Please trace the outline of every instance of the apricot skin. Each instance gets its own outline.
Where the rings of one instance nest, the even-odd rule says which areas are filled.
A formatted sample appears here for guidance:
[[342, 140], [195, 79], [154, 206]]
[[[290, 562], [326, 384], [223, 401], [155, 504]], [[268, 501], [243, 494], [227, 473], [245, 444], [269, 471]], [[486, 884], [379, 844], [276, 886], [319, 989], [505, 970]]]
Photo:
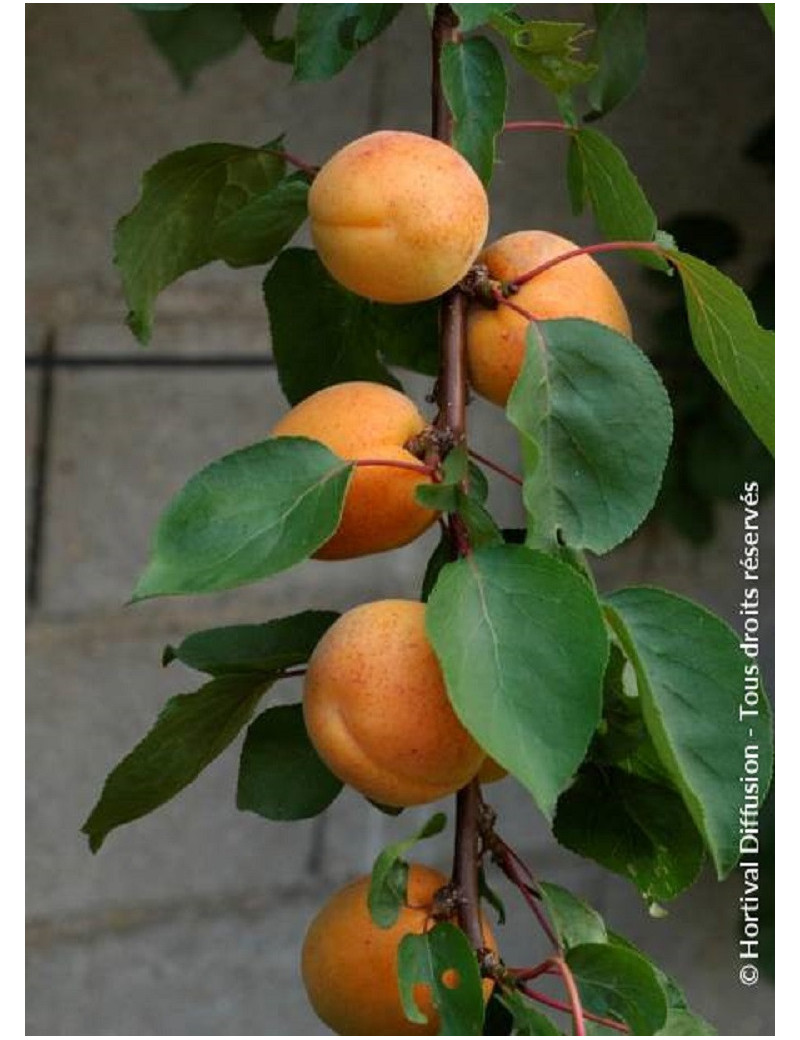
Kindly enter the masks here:
[[315, 247], [325, 267], [338, 282], [359, 296], [386, 303], [412, 303], [434, 298], [452, 287], [466, 274], [484, 242], [488, 226], [488, 201], [483, 185], [467, 161], [449, 146], [423, 135], [402, 131], [378, 131], [352, 142], [335, 154], [318, 172], [309, 191], [310, 228]]
[[[573, 317], [595, 321], [630, 337], [631, 326], [624, 304], [610, 278], [591, 256], [581, 255], [554, 266], [523, 285], [513, 297], [513, 301], [538, 319], [545, 320]], [[505, 406], [524, 359], [527, 319], [505, 305], [493, 310], [474, 304], [470, 309], [468, 321], [467, 353], [470, 382], [477, 393], [498, 405]], [[532, 230], [507, 235], [487, 247], [478, 258], [478, 262], [487, 265], [491, 277], [503, 282], [509, 282], [556, 256], [577, 248], [573, 242], [548, 232]]]
[[[416, 1003], [429, 1020], [427, 1024], [412, 1023], [404, 1016], [397, 981], [397, 949], [404, 935], [412, 933], [421, 934], [435, 924], [429, 914], [434, 895], [449, 880], [439, 872], [418, 864], [412, 864], [409, 869], [407, 907], [402, 908], [395, 924], [390, 929], [381, 929], [372, 922], [367, 904], [370, 877], [363, 877], [347, 885], [332, 896], [313, 920], [306, 934], [302, 952], [302, 976], [311, 1004], [321, 1020], [340, 1035], [434, 1035], [438, 1033], [439, 1021], [427, 986], [419, 985], [415, 988]], [[496, 950], [494, 939], [484, 922], [484, 936], [487, 947]], [[492, 991], [492, 980], [484, 980], [484, 996], [487, 1001]]]
[[424, 625], [425, 607], [421, 602], [401, 600], [383, 600], [360, 605], [342, 615], [325, 634], [311, 656], [305, 678], [304, 714], [309, 737], [323, 760], [338, 777], [375, 802], [396, 808], [426, 803], [450, 795], [474, 777], [483, 762], [484, 753], [459, 722], [449, 702], [439, 664], [427, 638]]
[[[420, 465], [420, 461], [402, 446], [427, 425], [413, 402], [391, 387], [369, 382], [349, 382], [325, 388], [302, 401], [275, 425], [271, 436], [303, 436], [319, 441], [342, 459], [383, 459]], [[425, 475], [387, 465], [356, 468], [347, 490], [342, 518], [336, 532], [315, 555], [317, 559], [338, 560], [386, 551], [406, 544], [422, 534], [436, 519], [437, 513], [419, 506], [414, 497], [416, 487], [431, 480]]]

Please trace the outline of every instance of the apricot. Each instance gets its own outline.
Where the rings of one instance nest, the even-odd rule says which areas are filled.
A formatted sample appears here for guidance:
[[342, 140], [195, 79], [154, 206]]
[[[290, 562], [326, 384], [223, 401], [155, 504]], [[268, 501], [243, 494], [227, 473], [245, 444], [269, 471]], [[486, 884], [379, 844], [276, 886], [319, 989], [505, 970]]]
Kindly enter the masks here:
[[462, 726], [450, 705], [440, 667], [425, 633], [425, 607], [421, 602], [392, 599], [361, 604], [345, 613], [330, 627], [312, 653], [306, 674], [303, 705], [308, 734], [317, 751], [335, 775], [375, 802], [394, 807], [422, 804], [447, 796], [473, 779], [486, 755]]
[[[512, 300], [537, 319], [584, 318], [607, 326], [627, 337], [631, 337], [631, 325], [623, 302], [610, 278], [591, 256], [581, 255], [558, 264], [522, 285]], [[492, 311], [476, 303], [471, 306], [468, 319], [467, 353], [470, 382], [477, 393], [498, 405], [505, 406], [525, 357], [525, 339], [528, 323], [525, 317], [504, 305]], [[487, 247], [478, 258], [478, 262], [486, 265], [492, 278], [507, 283], [553, 258], [578, 247], [569, 240], [545, 231], [531, 230], [506, 235]]]
[[[420, 465], [420, 461], [404, 447], [405, 443], [424, 429], [426, 424], [413, 402], [393, 388], [371, 382], [349, 382], [328, 387], [306, 398], [283, 417], [272, 430], [272, 436], [303, 436], [319, 441], [344, 460], [382, 460]], [[381, 552], [407, 544], [425, 531], [436, 519], [437, 513], [418, 505], [414, 496], [416, 487], [431, 480], [424, 474], [388, 465], [356, 468], [347, 491], [341, 521], [334, 535], [314, 554], [318, 559], [337, 560]]]
[[[339, 1035], [433, 1035], [438, 1033], [439, 1020], [427, 985], [415, 986], [415, 1001], [428, 1020], [427, 1024], [412, 1023], [404, 1016], [397, 978], [397, 949], [406, 934], [422, 934], [436, 923], [430, 915], [435, 893], [447, 883], [447, 878], [436, 870], [412, 863], [408, 877], [407, 907], [401, 909], [396, 923], [389, 929], [380, 929], [371, 919], [367, 904], [370, 879], [366, 876], [352, 882], [333, 895], [314, 918], [306, 934], [302, 951], [302, 976], [310, 1002], [320, 1019]], [[483, 932], [487, 947], [496, 950], [494, 938], [484, 921]], [[491, 996], [492, 981], [487, 979], [483, 984], [485, 1001]]]
[[482, 784], [488, 784], [493, 783], [505, 778], [508, 774], [506, 769], [501, 766], [491, 757], [487, 755], [477, 775], [478, 781]]
[[385, 303], [407, 303], [428, 300], [445, 292], [466, 274], [484, 242], [488, 226], [488, 200], [483, 185], [467, 161], [450, 146], [421, 134], [402, 131], [377, 131], [352, 142], [335, 154], [315, 176], [308, 198], [311, 232], [315, 247], [325, 267], [339, 283], [360, 296]]

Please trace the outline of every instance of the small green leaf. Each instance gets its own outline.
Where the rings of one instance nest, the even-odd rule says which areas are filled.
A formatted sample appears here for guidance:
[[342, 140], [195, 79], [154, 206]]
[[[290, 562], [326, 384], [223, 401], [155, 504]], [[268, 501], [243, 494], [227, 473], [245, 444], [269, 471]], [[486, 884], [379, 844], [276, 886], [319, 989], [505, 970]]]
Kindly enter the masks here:
[[586, 943], [603, 943], [607, 941], [606, 927], [600, 915], [586, 903], [562, 887], [551, 883], [539, 882], [538, 886], [550, 919], [561, 942], [566, 949]]
[[407, 893], [408, 864], [403, 860], [404, 855], [418, 842], [439, 834], [446, 826], [447, 818], [444, 813], [436, 813], [411, 837], [394, 843], [384, 848], [377, 858], [373, 866], [368, 895], [368, 906], [373, 922], [381, 928], [390, 928], [395, 924], [400, 910], [406, 901]]
[[[610, 240], [653, 242], [657, 231], [657, 217], [621, 151], [603, 133], [585, 127], [573, 132], [568, 157], [568, 182], [574, 210], [580, 213], [587, 198], [590, 203], [597, 223], [603, 235]], [[664, 271], [668, 270], [668, 265], [662, 257], [652, 252], [639, 250], [630, 252], [644, 265]]]
[[559, 800], [554, 825], [554, 833], [559, 843], [579, 855], [589, 858], [632, 882], [646, 901], [670, 901], [696, 881], [704, 859], [703, 842], [678, 793], [672, 788], [626, 772], [619, 768], [584, 765], [573, 785]]
[[[417, 1005], [414, 994], [415, 987], [420, 984], [429, 987], [432, 1001], [440, 1019], [439, 1035], [482, 1035], [484, 1004], [480, 972], [476, 957], [467, 938], [459, 928], [447, 922], [440, 922], [429, 931], [422, 934], [407, 934], [400, 942], [397, 961], [399, 988], [404, 1012], [409, 1021], [420, 1024], [426, 1023], [427, 1019]], [[452, 977], [451, 973], [455, 973], [455, 985]]]
[[594, 594], [588, 584], [567, 565], [521, 546], [501, 545], [476, 550], [467, 558], [444, 567], [427, 604], [427, 631], [443, 671], [450, 699], [459, 718], [484, 750], [528, 788], [544, 814], [550, 817], [557, 797], [581, 762], [600, 717], [602, 680], [608, 652], [607, 636]]
[[513, 1035], [528, 1035], [532, 1036], [551, 1035], [564, 1035], [547, 1016], [541, 1013], [533, 1003], [525, 998], [518, 992], [509, 988], [504, 988], [499, 998], [512, 1017], [513, 1025]]
[[197, 777], [202, 770], [226, 748], [250, 719], [258, 702], [270, 685], [259, 676], [228, 676], [211, 680], [194, 693], [179, 695], [170, 699], [147, 735], [114, 769], [106, 779], [100, 798], [81, 830], [88, 835], [91, 850], [96, 853], [111, 830], [148, 814], [175, 796]]
[[216, 225], [212, 237], [212, 248], [218, 257], [234, 268], [265, 264], [280, 252], [307, 218], [308, 181], [302, 173], [285, 179], [265, 194], [257, 197]]
[[194, 475], [163, 512], [156, 530], [149, 563], [134, 592], [134, 601], [156, 596], [211, 592], [251, 583], [286, 569], [309, 557], [333, 535], [340, 521], [346, 491], [353, 467], [316, 442], [305, 438], [279, 436], [225, 456]]
[[597, 323], [576, 319], [532, 323], [528, 330], [525, 362], [510, 395], [506, 415], [521, 434], [524, 481], [523, 495], [529, 518], [528, 543], [536, 547], [553, 548], [561, 531], [568, 545], [603, 554], [631, 535], [643, 521], [655, 503], [670, 444], [673, 425], [669, 400], [656, 370], [636, 346], [620, 334]]
[[507, 97], [506, 73], [502, 58], [493, 44], [485, 37], [474, 37], [457, 43], [446, 43], [442, 51], [441, 60], [442, 87], [454, 120], [452, 145], [470, 162], [486, 187], [490, 183], [494, 168], [497, 137], [504, 128]]
[[500, 15], [512, 10], [515, 5], [506, 3], [500, 4], [481, 4], [465, 3], [450, 5], [459, 18], [459, 30], [465, 33], [476, 29], [488, 23], [494, 15]]
[[757, 663], [742, 652], [739, 638], [726, 624], [705, 609], [679, 596], [654, 588], [628, 588], [608, 596], [608, 618], [636, 670], [640, 698], [647, 728], [661, 758], [669, 767], [687, 807], [710, 852], [720, 879], [729, 873], [739, 859], [740, 810], [746, 803], [743, 776], [757, 781], [758, 805], [766, 796], [772, 776], [772, 744], [769, 706], [760, 683]]
[[344, 289], [330, 277], [314, 251], [292, 248], [282, 252], [264, 280], [264, 295], [269, 315], [273, 350], [283, 391], [292, 405], [318, 390], [340, 382], [364, 380], [399, 388], [399, 383], [384, 365], [379, 353], [384, 352], [395, 361], [403, 355], [412, 363], [436, 348], [437, 308], [426, 304], [400, 306], [374, 303]]
[[398, 14], [403, 5], [397, 4], [304, 4], [299, 6], [296, 30], [296, 49], [294, 63], [294, 76], [297, 81], [318, 81], [331, 78], [345, 67], [360, 49], [383, 32]]
[[166, 155], [143, 175], [141, 197], [133, 210], [118, 222], [115, 234], [115, 262], [121, 272], [126, 299], [130, 310], [127, 321], [132, 331], [141, 342], [148, 343], [151, 333], [153, 304], [159, 293], [180, 276], [218, 258], [212, 243], [215, 226], [257, 196], [268, 191], [280, 181], [284, 172], [284, 161], [272, 152], [272, 148], [281, 144], [279, 139], [262, 149], [219, 143], [202, 144]]
[[488, 883], [484, 869], [482, 866], [479, 870], [479, 897], [489, 904], [494, 910], [497, 916], [498, 924], [503, 925], [506, 923], [506, 912], [504, 903], [498, 894]]
[[596, 64], [580, 60], [580, 42], [585, 33], [584, 23], [545, 21], [533, 21], [525, 22], [513, 13], [494, 15], [490, 20], [491, 26], [507, 40], [512, 54], [518, 63], [554, 94], [563, 96], [576, 86], [592, 78], [597, 70]]
[[269, 60], [292, 64], [294, 60], [295, 44], [292, 38], [275, 38], [275, 23], [283, 4], [254, 4], [246, 3], [236, 5], [245, 28], [256, 41], [265, 57]]
[[175, 648], [170, 647], [165, 653], [165, 665], [177, 659], [189, 667], [216, 676], [238, 674], [273, 675], [287, 668], [305, 663], [321, 637], [339, 616], [336, 612], [308, 610], [297, 614], [260, 624], [227, 626], [197, 632], [187, 637]]
[[234, 50], [244, 38], [244, 29], [236, 4], [193, 3], [189, 4], [147, 4], [125, 5], [133, 9], [153, 43], [167, 61], [182, 86], [187, 89], [202, 68]]
[[771, 28], [775, 31], [775, 3], [763, 3], [759, 5], [766, 20]]
[[597, 28], [590, 56], [598, 65], [597, 73], [587, 86], [587, 96], [592, 109], [591, 118], [599, 118], [614, 109], [633, 93], [641, 78], [646, 61], [647, 4], [626, 3], [604, 4], [593, 4]]
[[677, 268], [683, 284], [692, 337], [696, 350], [711, 373], [729, 396], [761, 441], [774, 455], [775, 395], [775, 333], [760, 327], [747, 296], [738, 286], [714, 267], [686, 253], [667, 251], [668, 255]]
[[240, 759], [236, 800], [238, 809], [255, 813], [269, 820], [286, 821], [311, 818], [323, 812], [337, 797], [343, 786], [342, 781], [333, 775], [317, 753], [308, 736], [300, 704], [270, 708], [264, 712], [249, 726]]
[[667, 1015], [666, 997], [652, 965], [643, 957], [631, 950], [608, 944], [583, 944], [568, 951], [566, 959], [577, 983], [584, 1008], [601, 1016], [614, 1018], [627, 1024], [632, 1034], [638, 1036], [652, 1035], [664, 1026]]

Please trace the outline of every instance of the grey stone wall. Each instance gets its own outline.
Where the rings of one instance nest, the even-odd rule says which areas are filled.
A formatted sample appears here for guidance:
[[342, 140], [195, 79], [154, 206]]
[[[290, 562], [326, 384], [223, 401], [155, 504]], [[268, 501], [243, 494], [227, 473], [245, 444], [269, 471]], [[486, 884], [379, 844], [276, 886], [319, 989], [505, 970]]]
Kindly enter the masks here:
[[[275, 825], [234, 810], [236, 752], [225, 754], [186, 792], [152, 816], [114, 834], [96, 858], [77, 832], [107, 771], [141, 736], [168, 695], [191, 688], [188, 672], [159, 666], [162, 645], [204, 625], [268, 619], [309, 606], [344, 608], [372, 597], [415, 595], [431, 538], [394, 553], [346, 565], [309, 563], [285, 576], [232, 594], [123, 608], [146, 554], [149, 533], [167, 498], [200, 466], [233, 448], [262, 438], [283, 408], [273, 368], [256, 362], [270, 351], [257, 271], [234, 273], [217, 264], [183, 279], [159, 300], [154, 345], [143, 352], [123, 327], [124, 307], [110, 257], [110, 228], [136, 199], [140, 172], [167, 151], [206, 139], [256, 144], [284, 130], [293, 151], [317, 161], [348, 140], [376, 127], [426, 128], [428, 58], [422, 5], [411, 5], [381, 40], [328, 85], [289, 87], [287, 69], [264, 63], [253, 44], [205, 71], [191, 92], [183, 94], [123, 4], [27, 5], [28, 314], [27, 437], [31, 555], [28, 651], [28, 1033], [32, 1035], [323, 1035], [298, 982], [298, 952], [305, 926], [329, 891], [369, 865], [376, 850], [394, 833], [406, 833], [422, 812], [387, 822], [354, 796], [344, 795], [325, 818], [303, 824]], [[773, 184], [740, 154], [751, 133], [772, 113], [772, 39], [755, 5], [652, 5], [650, 65], [638, 96], [607, 121], [662, 216], [706, 208], [731, 216], [745, 229], [745, 248], [734, 274], [748, 279], [772, 241]], [[684, 982], [692, 1002], [726, 1034], [772, 1035], [772, 993], [768, 982], [746, 991], [736, 980], [736, 880], [720, 886], [707, 876], [660, 921], [650, 919], [631, 888], [554, 846], [529, 800], [510, 780], [491, 790], [511, 834], [542, 876], [573, 887]], [[740, 523], [737, 510], [728, 510], [712, 547], [698, 552], [665, 531], [644, 533], [599, 566], [603, 585], [657, 580], [736, 619]], [[492, 195], [492, 232], [544, 226], [588, 242], [595, 234], [589, 220], [570, 217], [562, 181], [563, 143], [554, 136], [519, 135], [504, 143]], [[645, 345], [660, 296], [637, 271], [611, 262]], [[492, 408], [477, 401], [470, 411], [475, 444], [514, 464], [515, 447]], [[512, 117], [551, 116], [548, 100], [533, 83], [514, 77]], [[502, 942], [512, 960], [530, 962], [534, 941], [526, 922], [508, 926]], [[507, 523], [518, 515], [514, 495], [493, 483], [493, 502]], [[544, 16], [587, 18], [589, 5], [537, 6]], [[431, 862], [447, 863], [443, 841], [424, 850]], [[227, 367], [202, 367], [212, 355], [229, 358]], [[424, 382], [411, 378], [408, 389], [422, 400]]]

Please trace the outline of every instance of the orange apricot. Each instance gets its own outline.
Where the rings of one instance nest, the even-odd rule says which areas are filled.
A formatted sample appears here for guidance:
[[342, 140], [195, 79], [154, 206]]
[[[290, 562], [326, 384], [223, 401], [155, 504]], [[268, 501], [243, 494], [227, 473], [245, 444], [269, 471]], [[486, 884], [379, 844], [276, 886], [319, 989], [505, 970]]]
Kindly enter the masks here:
[[[610, 278], [591, 256], [581, 255], [557, 264], [522, 285], [513, 296], [513, 302], [538, 319], [581, 318], [598, 322], [630, 338], [631, 325], [623, 302]], [[505, 406], [525, 357], [526, 318], [509, 307], [501, 305], [493, 311], [477, 303], [471, 306], [468, 319], [467, 356], [470, 382], [477, 393], [498, 405]], [[546, 231], [532, 230], [518, 232], [504, 236], [486, 248], [478, 258], [478, 262], [486, 265], [492, 278], [502, 282], [510, 282], [553, 258], [577, 247], [571, 241]]]
[[482, 784], [488, 784], [493, 783], [505, 778], [508, 774], [506, 769], [501, 766], [491, 757], [487, 755], [477, 775], [478, 781]]
[[[392, 928], [380, 929], [370, 918], [367, 902], [370, 879], [366, 876], [352, 882], [334, 894], [317, 914], [308, 929], [302, 951], [302, 976], [310, 1002], [320, 1019], [339, 1035], [436, 1035], [440, 1022], [427, 985], [415, 986], [415, 1001], [428, 1020], [426, 1024], [411, 1023], [405, 1016], [399, 992], [397, 974], [397, 951], [402, 938], [408, 934], [423, 934], [435, 924], [431, 911], [435, 894], [449, 879], [434, 869], [411, 863], [408, 878], [407, 903]], [[484, 922], [483, 933], [487, 947], [496, 951], [496, 944], [488, 926]], [[491, 996], [492, 981], [487, 979], [483, 984], [485, 1001]]]
[[436, 519], [437, 513], [418, 505], [414, 496], [416, 487], [431, 480], [423, 473], [392, 466], [392, 461], [421, 466], [421, 462], [404, 447], [405, 443], [425, 429], [426, 423], [413, 402], [392, 387], [370, 382], [349, 382], [328, 387], [306, 398], [285, 415], [272, 430], [272, 436], [303, 436], [319, 441], [345, 460], [385, 460], [387, 464], [356, 468], [347, 491], [341, 521], [334, 535], [315, 554], [316, 558], [329, 560], [344, 559], [385, 551], [407, 544], [425, 531]]
[[308, 734], [317, 751], [335, 775], [375, 802], [395, 807], [423, 804], [450, 795], [476, 775], [486, 755], [458, 720], [450, 704], [439, 664], [425, 632], [425, 607], [421, 602], [392, 599], [361, 604], [342, 615], [323, 636], [312, 654], [305, 678], [303, 706]]
[[320, 259], [333, 277], [346, 288], [366, 298], [387, 303], [409, 303], [435, 298], [464, 277], [484, 242], [488, 226], [488, 201], [483, 185], [467, 161], [450, 146], [426, 136], [406, 131], [377, 131], [352, 142], [335, 154], [315, 176], [308, 199], [311, 234]]

